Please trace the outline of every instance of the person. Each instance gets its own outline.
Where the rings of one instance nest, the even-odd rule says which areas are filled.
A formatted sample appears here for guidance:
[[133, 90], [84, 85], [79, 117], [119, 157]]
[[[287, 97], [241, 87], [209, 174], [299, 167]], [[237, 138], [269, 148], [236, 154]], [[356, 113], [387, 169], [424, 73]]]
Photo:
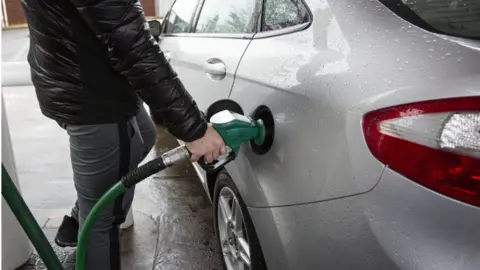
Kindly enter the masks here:
[[[56, 235], [56, 243], [61, 246], [75, 246], [79, 230], [93, 206], [104, 193], [126, 173], [134, 168], [142, 161], [153, 146], [155, 139], [155, 127], [151, 117], [157, 124], [165, 126], [172, 135], [186, 143], [194, 162], [203, 156], [209, 163], [226, 152], [223, 140], [215, 130], [209, 126], [204, 116], [168, 62], [152, 36], [141, 5], [138, 0], [22, 0], [22, 6], [28, 25], [30, 37], [30, 47], [28, 58], [31, 70], [31, 77], [42, 113], [65, 129], [69, 137], [71, 162], [74, 182], [77, 194], [77, 200], [70, 216], [65, 217]], [[95, 225], [87, 250], [86, 267], [93, 270], [121, 269], [120, 262], [119, 225], [123, 223], [133, 200], [134, 189], [130, 189], [107, 208]], [[143, 101], [149, 106], [151, 118], [144, 108]]]

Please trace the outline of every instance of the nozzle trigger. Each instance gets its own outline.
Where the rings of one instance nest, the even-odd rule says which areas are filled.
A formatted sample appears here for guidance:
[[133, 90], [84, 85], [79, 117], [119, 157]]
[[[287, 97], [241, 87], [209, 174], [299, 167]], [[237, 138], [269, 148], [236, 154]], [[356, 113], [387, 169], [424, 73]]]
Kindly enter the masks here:
[[198, 160], [198, 164], [208, 173], [214, 173], [221, 169], [222, 167], [234, 159], [235, 159], [235, 153], [234, 151], [230, 151], [228, 155], [225, 157], [215, 161], [212, 163], [207, 163], [204, 158], [203, 156]]

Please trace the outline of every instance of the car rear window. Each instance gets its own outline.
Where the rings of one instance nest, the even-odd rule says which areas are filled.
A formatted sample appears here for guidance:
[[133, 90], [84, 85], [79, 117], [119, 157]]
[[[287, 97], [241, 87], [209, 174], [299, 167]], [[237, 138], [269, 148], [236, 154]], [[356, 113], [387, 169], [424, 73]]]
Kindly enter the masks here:
[[465, 38], [480, 39], [480, 0], [379, 0], [386, 6], [403, 18], [418, 26], [437, 33], [461, 37]]

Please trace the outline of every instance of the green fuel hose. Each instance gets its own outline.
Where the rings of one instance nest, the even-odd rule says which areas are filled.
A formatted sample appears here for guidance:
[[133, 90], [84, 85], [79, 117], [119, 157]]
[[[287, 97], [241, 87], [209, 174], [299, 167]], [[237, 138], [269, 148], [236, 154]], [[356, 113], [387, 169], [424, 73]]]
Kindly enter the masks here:
[[85, 270], [85, 264], [86, 252], [91, 232], [95, 223], [98, 219], [99, 215], [103, 212], [105, 208], [115, 200], [115, 198], [124, 193], [127, 188], [125, 186], [122, 182], [116, 184], [105, 193], [95, 205], [88, 216], [83, 225], [79, 238], [78, 246], [76, 252], [76, 270]]
[[[180, 161], [189, 159], [191, 155], [186, 146], [180, 146], [163, 154], [162, 156], [152, 160], [141, 166], [131, 171], [121, 178], [119, 182], [109, 189], [99, 200], [95, 205], [86, 219], [80, 232], [78, 245], [76, 253], [76, 270], [85, 270], [85, 263], [87, 247], [89, 242], [91, 233], [95, 223], [106, 207], [113, 202], [116, 198], [127, 190], [148, 177]], [[63, 267], [52, 247], [26, 204], [7, 171], [2, 162], [2, 195], [42, 259], [47, 269], [52, 270], [63, 270]]]
[[113, 203], [116, 198], [127, 190], [143, 180], [149, 176], [161, 171], [179, 161], [188, 159], [191, 155], [186, 146], [181, 146], [167, 152], [160, 157], [152, 160], [145, 164], [131, 171], [121, 178], [121, 180], [106, 192], [95, 205], [87, 217], [84, 223], [79, 236], [79, 240], [76, 252], [76, 270], [85, 270], [85, 265], [86, 253], [92, 229], [99, 216], [109, 204]]

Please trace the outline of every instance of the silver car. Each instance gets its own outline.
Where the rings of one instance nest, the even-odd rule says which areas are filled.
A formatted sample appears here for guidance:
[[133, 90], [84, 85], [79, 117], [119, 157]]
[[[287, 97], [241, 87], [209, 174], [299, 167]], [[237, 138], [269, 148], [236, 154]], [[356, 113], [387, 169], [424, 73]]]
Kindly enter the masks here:
[[367, 269], [405, 269], [480, 270], [480, 0], [177, 0], [164, 20], [157, 42], [188, 90], [208, 117], [209, 105], [220, 100], [230, 100], [222, 106], [253, 117], [260, 107], [271, 113], [274, 129], [274, 143], [265, 151], [258, 151], [253, 144], [245, 144], [236, 159], [218, 173], [208, 174], [197, 164], [193, 164], [214, 206], [215, 225], [225, 269]]

